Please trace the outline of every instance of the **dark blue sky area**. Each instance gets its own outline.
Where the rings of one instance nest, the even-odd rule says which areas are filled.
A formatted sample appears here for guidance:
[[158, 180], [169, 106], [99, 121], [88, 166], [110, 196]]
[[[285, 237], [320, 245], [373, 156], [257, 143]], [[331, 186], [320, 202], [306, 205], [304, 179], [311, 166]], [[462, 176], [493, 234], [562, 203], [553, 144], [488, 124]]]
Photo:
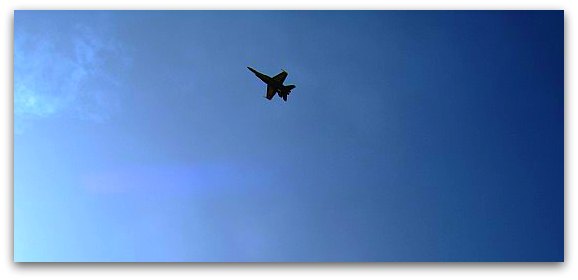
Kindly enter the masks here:
[[[312, 11], [180, 11], [100, 12], [16, 11], [15, 22], [15, 261], [563, 261], [564, 32], [562, 11]], [[297, 86], [286, 101], [263, 99], [267, 87], [247, 70], [247, 65], [273, 76], [283, 68], [290, 72], [286, 82]]]

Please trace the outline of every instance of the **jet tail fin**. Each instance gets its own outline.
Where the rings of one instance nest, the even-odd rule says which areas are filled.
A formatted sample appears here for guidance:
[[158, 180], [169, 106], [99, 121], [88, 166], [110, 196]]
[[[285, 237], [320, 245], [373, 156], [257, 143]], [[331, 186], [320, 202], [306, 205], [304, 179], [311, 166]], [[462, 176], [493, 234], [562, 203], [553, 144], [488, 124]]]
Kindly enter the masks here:
[[284, 91], [288, 94], [290, 94], [291, 90], [295, 88], [297, 86], [293, 85], [286, 85], [288, 86], [284, 86]]

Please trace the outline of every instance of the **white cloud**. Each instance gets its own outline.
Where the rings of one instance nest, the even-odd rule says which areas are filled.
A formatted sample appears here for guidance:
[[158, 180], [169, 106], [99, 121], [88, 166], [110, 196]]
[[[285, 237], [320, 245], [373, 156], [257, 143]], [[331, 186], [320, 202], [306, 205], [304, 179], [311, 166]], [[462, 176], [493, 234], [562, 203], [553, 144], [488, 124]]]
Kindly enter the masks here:
[[[14, 107], [16, 126], [42, 118], [47, 118], [59, 115], [67, 117], [100, 122], [110, 119], [119, 108], [120, 99], [119, 95], [122, 90], [119, 76], [126, 70], [127, 64], [126, 53], [114, 37], [109, 35], [111, 32], [97, 31], [86, 26], [78, 25], [63, 31], [48, 29], [34, 32], [21, 28], [17, 29], [15, 36], [14, 57]], [[22, 132], [22, 127], [15, 127], [16, 132]]]

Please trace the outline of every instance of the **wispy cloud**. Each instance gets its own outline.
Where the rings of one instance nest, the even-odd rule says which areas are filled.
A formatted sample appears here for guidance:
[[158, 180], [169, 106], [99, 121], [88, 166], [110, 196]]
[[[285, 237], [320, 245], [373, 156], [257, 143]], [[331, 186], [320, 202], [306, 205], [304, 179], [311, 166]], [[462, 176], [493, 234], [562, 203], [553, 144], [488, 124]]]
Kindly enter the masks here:
[[[128, 64], [127, 54], [123, 47], [110, 33], [103, 30], [96, 30], [84, 25], [76, 25], [62, 32], [42, 28], [33, 30], [17, 29], [15, 36], [14, 59], [14, 106], [16, 126], [23, 122], [30, 122], [38, 119], [52, 117], [57, 115], [99, 122], [106, 121], [120, 108], [120, 95], [122, 89], [119, 75], [125, 71]], [[17, 132], [22, 131], [21, 127], [16, 127]]]

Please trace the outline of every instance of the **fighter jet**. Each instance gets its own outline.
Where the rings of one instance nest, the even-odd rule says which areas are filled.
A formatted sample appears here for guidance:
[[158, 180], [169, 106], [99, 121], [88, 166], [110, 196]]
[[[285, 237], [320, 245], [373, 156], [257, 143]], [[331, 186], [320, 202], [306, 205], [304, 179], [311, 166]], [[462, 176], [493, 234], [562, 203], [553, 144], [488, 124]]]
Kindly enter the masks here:
[[265, 98], [270, 100], [277, 94], [285, 101], [287, 101], [287, 97], [290, 93], [293, 88], [295, 88], [295, 85], [283, 85], [283, 83], [286, 78], [288, 74], [285, 70], [273, 77], [272, 78], [266, 75], [261, 73], [250, 67], [247, 67], [250, 71], [254, 73], [257, 77], [267, 84], [267, 92]]

